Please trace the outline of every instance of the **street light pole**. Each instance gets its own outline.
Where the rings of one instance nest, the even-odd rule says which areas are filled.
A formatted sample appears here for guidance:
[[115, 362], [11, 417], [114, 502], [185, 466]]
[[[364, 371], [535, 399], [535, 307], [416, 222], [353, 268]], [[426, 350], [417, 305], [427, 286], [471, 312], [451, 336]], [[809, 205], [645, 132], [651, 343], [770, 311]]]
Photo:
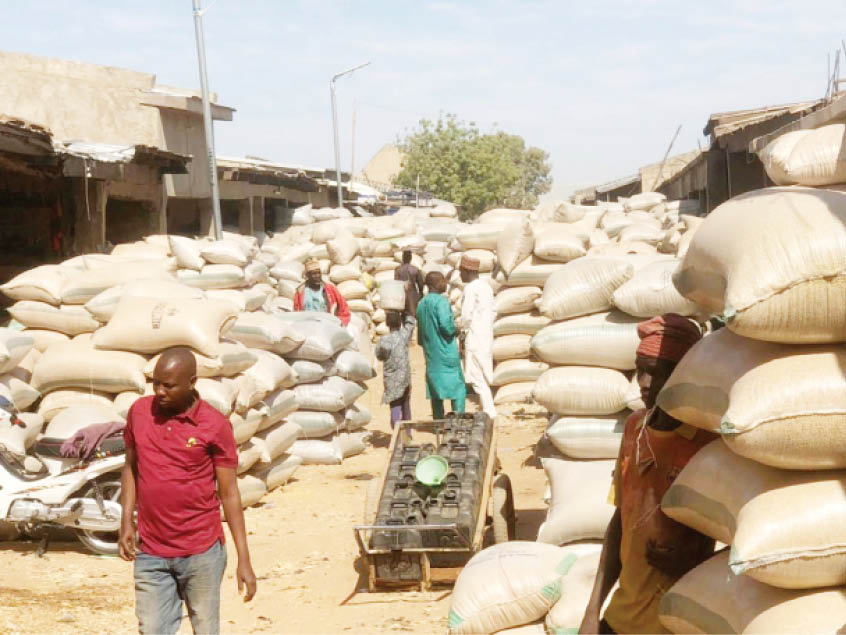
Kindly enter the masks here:
[[333, 76], [330, 81], [330, 91], [333, 121], [334, 145], [335, 164], [336, 170], [337, 198], [339, 207], [343, 207], [340, 159], [340, 152], [336, 100], [336, 91], [335, 84], [336, 80], [345, 75], [351, 74], [355, 71], [367, 66], [372, 62], [368, 62], [364, 63], [341, 72]]
[[215, 240], [222, 240], [222, 225], [215, 149], [214, 144], [213, 127], [208, 86], [205, 51], [202, 17], [204, 13], [200, 6], [200, 0], [193, 0], [193, 12], [199, 65], [199, 69], [202, 97], [204, 129], [208, 162]]

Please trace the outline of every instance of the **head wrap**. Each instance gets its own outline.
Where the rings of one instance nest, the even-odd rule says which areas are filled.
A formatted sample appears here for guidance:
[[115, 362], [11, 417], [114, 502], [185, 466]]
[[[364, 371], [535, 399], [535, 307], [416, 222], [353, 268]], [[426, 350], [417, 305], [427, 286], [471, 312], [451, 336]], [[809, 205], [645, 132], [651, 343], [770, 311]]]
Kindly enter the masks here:
[[465, 254], [461, 258], [459, 268], [465, 270], [478, 272], [480, 268], [480, 263], [479, 259], [471, 257]]
[[685, 354], [702, 336], [700, 329], [694, 321], [677, 314], [669, 313], [638, 324], [637, 331], [641, 341], [637, 349], [637, 356], [647, 357], [674, 362], [680, 361]]
[[321, 270], [320, 265], [318, 260], [314, 258], [310, 258], [305, 261], [304, 266], [305, 272], [309, 273], [310, 272], [320, 272]]

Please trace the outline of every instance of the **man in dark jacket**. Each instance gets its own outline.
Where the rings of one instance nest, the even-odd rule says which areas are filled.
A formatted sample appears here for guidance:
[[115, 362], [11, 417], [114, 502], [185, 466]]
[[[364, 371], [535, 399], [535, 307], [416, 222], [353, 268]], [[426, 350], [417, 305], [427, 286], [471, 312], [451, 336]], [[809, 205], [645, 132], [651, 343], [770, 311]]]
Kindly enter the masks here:
[[406, 281], [406, 303], [405, 314], [416, 318], [416, 312], [417, 306], [423, 294], [424, 284], [424, 279], [422, 273], [418, 268], [411, 264], [412, 256], [412, 252], [407, 250], [402, 253], [403, 264], [395, 270], [394, 279], [400, 281]]

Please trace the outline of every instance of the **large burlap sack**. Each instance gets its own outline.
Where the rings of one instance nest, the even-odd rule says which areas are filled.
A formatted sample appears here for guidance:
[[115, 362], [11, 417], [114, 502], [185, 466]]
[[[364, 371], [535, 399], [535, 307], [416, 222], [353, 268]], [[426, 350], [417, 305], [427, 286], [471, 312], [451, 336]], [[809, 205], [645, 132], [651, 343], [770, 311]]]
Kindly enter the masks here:
[[285, 420], [295, 423], [301, 427], [303, 438], [321, 438], [336, 432], [341, 428], [344, 422], [344, 415], [338, 412], [325, 412], [299, 409], [289, 414]]
[[659, 618], [663, 626], [673, 633], [737, 633], [760, 634], [827, 633], [840, 632], [846, 620], [846, 598], [841, 589], [826, 589], [803, 591], [781, 589], [763, 584], [747, 576], [733, 574], [728, 565], [729, 553], [723, 551], [691, 570], [665, 593], [659, 604]]
[[653, 245], [657, 245], [665, 238], [665, 231], [655, 225], [642, 222], [637, 222], [622, 229], [619, 234], [619, 243], [641, 242]]
[[244, 269], [236, 265], [226, 264], [207, 264], [199, 271], [187, 269], [180, 269], [177, 273], [177, 279], [184, 284], [201, 289], [222, 289], [239, 288], [245, 285], [245, 276]]
[[333, 372], [334, 361], [330, 360], [323, 362], [315, 362], [308, 360], [295, 360], [290, 364], [299, 379], [299, 383], [313, 383], [319, 381]]
[[549, 261], [562, 262], [568, 262], [586, 254], [585, 243], [583, 237], [579, 235], [578, 230], [562, 223], [547, 223], [536, 227], [535, 234], [534, 255]]
[[204, 243], [187, 237], [171, 235], [168, 238], [171, 252], [176, 259], [179, 268], [200, 271], [206, 262], [201, 253], [202, 248]]
[[297, 382], [297, 378], [289, 364], [278, 355], [261, 349], [255, 349], [251, 352], [256, 356], [257, 361], [243, 372], [243, 375], [252, 379], [257, 387], [266, 392], [270, 392], [280, 388], [289, 388]]
[[9, 298], [19, 301], [35, 301], [58, 305], [62, 302], [62, 291], [67, 282], [68, 271], [60, 265], [42, 265], [23, 272], [12, 279], [0, 286], [0, 290]]
[[[265, 408], [250, 408], [243, 414], [236, 412], [230, 414], [229, 418], [233, 431], [236, 444], [240, 445], [252, 438], [259, 429], [264, 419], [266, 410]], [[261, 454], [259, 450], [253, 462], [259, 460]], [[240, 457], [241, 453], [239, 449], [239, 470], [242, 468]]]
[[320, 362], [327, 360], [352, 343], [354, 337], [336, 320], [334, 322], [318, 318], [316, 319], [302, 319], [289, 322], [292, 331], [302, 338], [302, 343], [288, 354], [292, 359], [302, 359]]
[[49, 330], [63, 333], [73, 336], [94, 331], [101, 325], [83, 307], [72, 305], [63, 305], [58, 307], [44, 302], [36, 301], [18, 301], [8, 309], [9, 314], [16, 320], [28, 328]]
[[2, 327], [0, 330], [0, 374], [9, 372], [20, 364], [23, 359], [34, 349], [35, 341], [33, 337], [25, 332], [14, 329]]
[[174, 346], [187, 346], [207, 356], [217, 356], [220, 336], [233, 324], [237, 314], [231, 304], [225, 301], [204, 299], [160, 299], [145, 297], [124, 297], [107, 325], [98, 331], [93, 338], [96, 348], [126, 350], [142, 353], [156, 353]]
[[452, 594], [448, 623], [451, 634], [492, 633], [516, 626], [523, 625], [543, 617], [561, 595], [562, 581], [578, 558], [565, 549], [533, 542], [513, 541], [490, 547], [474, 555], [460, 572]]
[[[551, 319], [534, 311], [530, 313], [522, 313], [502, 316], [495, 320], [493, 327], [493, 331], [494, 337], [516, 334], [534, 335], [551, 323]], [[503, 289], [497, 297], [504, 292]]]
[[314, 439], [302, 439], [296, 441], [289, 449], [288, 453], [292, 455], [300, 457], [302, 465], [314, 464], [325, 465], [334, 465], [342, 463], [344, 457], [341, 449], [331, 441], [326, 441]]
[[509, 276], [516, 266], [526, 260], [532, 253], [534, 246], [535, 238], [528, 217], [524, 217], [519, 221], [511, 223], [504, 228], [497, 240], [496, 253], [499, 266]]
[[700, 428], [722, 433], [729, 447], [740, 454], [766, 464], [789, 469], [823, 469], [846, 468], [846, 378], [843, 371], [846, 366], [846, 350], [828, 345], [783, 345], [742, 338], [724, 328], [696, 344], [684, 357], [658, 396], [657, 404], [673, 417]]
[[34, 344], [34, 349], [42, 353], [51, 345], [58, 342], [65, 342], [70, 340], [68, 335], [55, 331], [44, 329], [35, 329], [27, 328], [21, 332], [33, 338]]
[[242, 243], [234, 240], [224, 239], [215, 241], [204, 243], [200, 250], [202, 256], [209, 264], [235, 265], [239, 267], [243, 267], [247, 264], [249, 252]]
[[536, 382], [533, 394], [534, 400], [554, 414], [567, 415], [609, 415], [619, 412], [626, 407], [629, 388], [629, 381], [623, 373], [614, 369], [571, 366], [563, 366], [547, 370]]
[[601, 417], [566, 417], [555, 415], [546, 431], [546, 436], [559, 451], [565, 456], [572, 459], [613, 459], [618, 457], [625, 421], [629, 413], [625, 412], [616, 415]]
[[244, 473], [237, 477], [238, 486], [242, 507], [246, 508], [257, 504], [267, 492], [267, 486], [263, 480], [249, 473]]
[[529, 357], [531, 353], [531, 336], [520, 334], [498, 337], [494, 339], [492, 348], [493, 360], [498, 361], [513, 359], [524, 359]]
[[264, 463], [269, 463], [288, 451], [296, 440], [302, 436], [302, 431], [297, 424], [290, 422], [286, 422], [277, 424], [258, 433], [251, 441], [262, 449], [262, 453], [260, 461]]
[[343, 231], [338, 233], [330, 240], [326, 242], [329, 258], [334, 265], [343, 265], [348, 263], [358, 254], [359, 248], [358, 241], [349, 232]]
[[822, 186], [842, 183], [846, 182], [846, 163], [843, 149], [846, 124], [834, 123], [812, 130], [793, 131], [776, 138], [765, 147], [759, 155], [769, 177], [778, 185], [799, 184], [809, 186]]
[[143, 371], [146, 361], [142, 356], [131, 352], [98, 350], [93, 347], [90, 342], [78, 341], [71, 341], [55, 344], [49, 347], [35, 365], [30, 385], [43, 394], [63, 388], [76, 388], [113, 393], [118, 393], [131, 390], [144, 392], [145, 382]]
[[550, 364], [596, 366], [621, 370], [630, 370], [635, 368], [636, 351], [640, 341], [637, 332], [638, 320], [615, 311], [576, 318], [548, 326], [535, 335], [531, 341], [531, 350], [536, 357]]
[[551, 503], [545, 522], [539, 527], [538, 542], [561, 545], [571, 542], [590, 539], [603, 539], [608, 525], [616, 508], [607, 501], [612, 482], [615, 460], [601, 460], [585, 462], [547, 458], [541, 460], [551, 487]]
[[806, 188], [771, 188], [747, 193], [734, 198], [715, 209], [696, 231], [688, 251], [673, 280], [680, 293], [713, 313], [729, 317], [729, 328], [741, 335], [757, 339], [790, 343], [832, 342], [846, 340], [846, 294], [842, 293], [846, 261], [846, 193]]
[[259, 430], [265, 429], [283, 420], [297, 409], [296, 394], [293, 390], [287, 389], [278, 389], [267, 394], [263, 399], [263, 405], [266, 410], [265, 417], [259, 426]]
[[269, 463], [262, 463], [254, 467], [250, 470], [250, 474], [263, 481], [266, 485], [269, 492], [287, 483], [302, 463], [301, 457], [284, 453]]
[[289, 353], [303, 343], [305, 337], [295, 329], [292, 324], [279, 319], [274, 315], [258, 312], [245, 312], [237, 315], [236, 321], [226, 333], [227, 338], [240, 342], [250, 348], [255, 348], [272, 351], [281, 354]]
[[465, 225], [455, 234], [455, 238], [459, 243], [462, 250], [475, 249], [486, 249], [492, 251], [496, 250], [498, 238], [503, 229], [502, 225], [496, 224], [485, 224], [477, 223], [470, 225]]
[[333, 374], [352, 381], [366, 381], [374, 377], [376, 373], [373, 367], [369, 361], [364, 355], [357, 351], [344, 350], [340, 352], [336, 358], [333, 367]]
[[406, 295], [406, 281], [388, 280], [379, 285], [380, 300], [379, 305], [382, 309], [387, 310], [401, 311], [405, 309]]
[[575, 260], [561, 266], [560, 270], [553, 274], [545, 284], [540, 309], [543, 314], [553, 319], [561, 320], [582, 315], [610, 310], [612, 303], [611, 299], [614, 291], [633, 276], [634, 270], [631, 264], [621, 259], [592, 257]]
[[262, 448], [258, 445], [254, 444], [249, 440], [239, 444], [238, 453], [238, 464], [236, 470], [236, 474], [241, 475], [249, 470], [260, 460]]
[[842, 538], [842, 529], [846, 523], [846, 471], [801, 472], [782, 470], [763, 465], [732, 453], [719, 438], [693, 456], [665, 494], [660, 507], [667, 516], [731, 546], [729, 563], [734, 574], [744, 574], [769, 585], [784, 588], [803, 589], [846, 584], [846, 546]]
[[[38, 404], [37, 413], [47, 422], [51, 421], [60, 412], [72, 406], [91, 406], [103, 408], [109, 408], [114, 405], [110, 394], [101, 392], [94, 392], [82, 389], [59, 389], [46, 394]], [[124, 409], [123, 402], [129, 398], [124, 396], [120, 403], [115, 403], [114, 406], [117, 413], [125, 418], [130, 402]], [[132, 394], [136, 400], [142, 396], [138, 391], [129, 391], [125, 393], [121, 393], [115, 397], [115, 402], [123, 395]]]
[[198, 378], [195, 384], [195, 388], [201, 398], [225, 416], [227, 416], [232, 412], [232, 408], [236, 395], [236, 391], [233, 383], [226, 379], [220, 380], [209, 378]]
[[[546, 632], [552, 635], [566, 635], [578, 632], [593, 590], [601, 553], [601, 544], [584, 544], [584, 548], [577, 551], [578, 559], [571, 568], [568, 573], [562, 580], [562, 590], [560, 599], [555, 603], [546, 616], [545, 620]], [[567, 550], [573, 550], [572, 546]]]
[[[532, 395], [534, 388], [535, 380], [530, 381], [516, 382], [504, 385], [497, 388], [494, 398], [495, 405], [510, 403], [532, 403], [533, 399]], [[509, 360], [512, 361], [526, 361], [524, 360]]]
[[659, 192], [642, 192], [629, 197], [624, 204], [625, 210], [630, 212], [640, 210], [647, 210], [667, 200], [665, 195]]
[[168, 260], [146, 260], [144, 261], [117, 261], [109, 262], [107, 266], [91, 269], [79, 270], [69, 277], [62, 291], [62, 303], [67, 304], [84, 304], [103, 291], [118, 284], [141, 279], [173, 279], [173, 268]]
[[612, 301], [615, 306], [626, 313], [637, 317], [648, 318], [669, 313], [675, 313], [688, 316], [697, 313], [697, 305], [680, 294], [673, 284], [672, 277], [679, 264], [676, 260], [667, 260], [652, 263], [635, 273], [633, 277], [615, 290], [612, 296]]
[[508, 359], [497, 364], [494, 370], [492, 381], [492, 386], [502, 386], [519, 382], [533, 382], [544, 372], [549, 369], [549, 365], [543, 362], [533, 361], [526, 359]]
[[114, 314], [121, 299], [125, 297], [132, 297], [166, 299], [201, 299], [205, 297], [205, 293], [201, 290], [180, 283], [174, 280], [157, 279], [137, 280], [114, 286], [100, 293], [85, 304], [85, 309], [97, 320], [104, 323], [108, 322]]
[[525, 313], [530, 311], [534, 308], [536, 300], [541, 297], [543, 292], [540, 287], [534, 286], [523, 286], [519, 287], [506, 288], [497, 293], [495, 299], [495, 306], [497, 315], [500, 316], [517, 313]]

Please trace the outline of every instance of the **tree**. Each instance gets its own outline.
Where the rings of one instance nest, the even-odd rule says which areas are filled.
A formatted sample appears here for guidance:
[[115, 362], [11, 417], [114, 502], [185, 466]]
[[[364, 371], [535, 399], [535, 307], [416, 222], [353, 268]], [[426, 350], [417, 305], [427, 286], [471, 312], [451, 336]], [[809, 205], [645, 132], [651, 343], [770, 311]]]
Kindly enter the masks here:
[[395, 184], [405, 187], [415, 187], [419, 175], [421, 188], [433, 193], [436, 197], [451, 201], [463, 207], [462, 219], [472, 219], [491, 207], [531, 208], [537, 204], [540, 195], [550, 190], [552, 182], [547, 152], [535, 147], [527, 147], [523, 138], [500, 131], [483, 135], [474, 124], [461, 121], [453, 114], [441, 115], [435, 123], [425, 118], [398, 143], [405, 157]]

